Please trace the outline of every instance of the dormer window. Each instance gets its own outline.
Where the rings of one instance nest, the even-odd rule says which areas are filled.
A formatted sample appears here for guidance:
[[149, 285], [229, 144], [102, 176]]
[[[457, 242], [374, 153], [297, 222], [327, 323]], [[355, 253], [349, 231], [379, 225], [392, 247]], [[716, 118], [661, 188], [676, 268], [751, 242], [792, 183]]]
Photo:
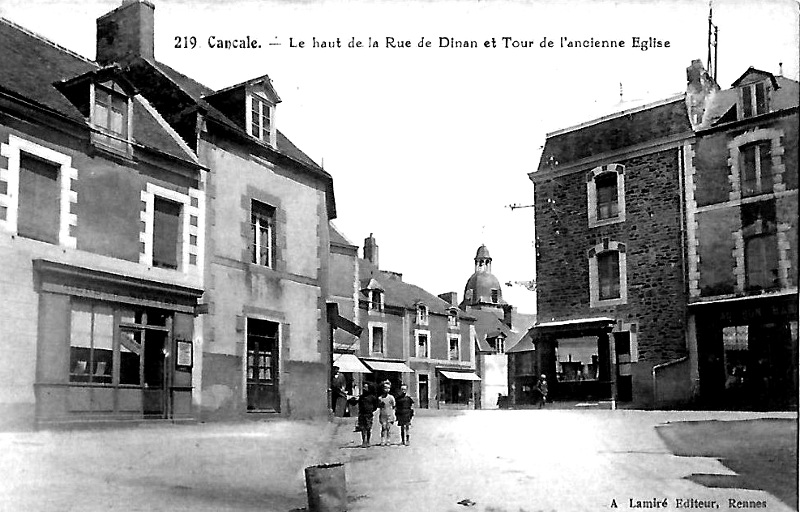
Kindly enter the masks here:
[[429, 314], [427, 306], [420, 304], [417, 308], [417, 323], [421, 325], [427, 325], [429, 318]]
[[378, 312], [383, 311], [383, 294], [381, 290], [373, 289], [369, 291], [369, 309]]
[[448, 326], [451, 327], [458, 327], [458, 315], [456, 311], [452, 310], [448, 312]]
[[113, 81], [98, 83], [93, 83], [91, 87], [91, 118], [92, 126], [98, 131], [93, 136], [93, 141], [113, 150], [127, 154], [130, 150], [131, 112], [131, 102], [127, 94]]
[[766, 81], [762, 81], [742, 86], [740, 90], [741, 118], [747, 118], [768, 113], [768, 91]]
[[264, 142], [273, 146], [275, 145], [274, 114], [275, 106], [265, 98], [255, 93], [248, 96], [249, 107], [247, 110], [247, 119], [248, 133], [252, 136]]

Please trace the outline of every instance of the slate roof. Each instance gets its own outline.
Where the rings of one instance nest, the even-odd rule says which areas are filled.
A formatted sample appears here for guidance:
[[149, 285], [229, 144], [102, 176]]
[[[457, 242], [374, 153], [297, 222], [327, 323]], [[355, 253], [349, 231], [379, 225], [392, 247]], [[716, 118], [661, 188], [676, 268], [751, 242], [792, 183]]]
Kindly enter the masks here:
[[339, 230], [332, 222], [329, 222], [330, 230], [329, 229], [330, 237], [330, 243], [350, 247], [357, 248], [358, 246], [349, 241]]
[[468, 312], [476, 318], [476, 322], [475, 326], [477, 342], [479, 351], [486, 352], [494, 351], [485, 339], [489, 338], [494, 338], [502, 334], [507, 339], [512, 335], [512, 331], [501, 320], [496, 313], [488, 310], [481, 310], [473, 309]]
[[760, 74], [768, 75], [773, 82], [773, 89], [776, 84], [778, 88], [771, 91], [769, 107], [773, 112], [798, 106], [798, 96], [800, 92], [799, 82], [780, 76], [775, 77], [768, 73], [759, 71], [751, 68], [734, 83], [734, 88], [724, 90], [716, 92], [711, 98], [704, 117], [703, 128], [720, 125], [738, 120], [736, 113], [738, 97], [738, 91], [735, 84], [740, 83], [755, 71]]
[[[367, 260], [359, 259], [359, 279], [362, 284], [371, 280], [376, 281], [384, 291], [384, 305], [389, 306], [401, 307], [407, 309], [415, 309], [420, 301], [426, 305], [430, 313], [447, 314], [450, 309], [458, 310], [458, 318], [474, 319], [473, 315], [465, 313], [446, 301], [430, 293], [418, 286], [403, 281], [393, 274], [379, 270]], [[367, 298], [361, 294], [362, 300]]]
[[[87, 118], [55, 85], [102, 69], [98, 64], [58, 45], [7, 20], [0, 18], [0, 66], [0, 89], [31, 102], [73, 121], [89, 126]], [[134, 142], [170, 155], [196, 165], [193, 156], [187, 152], [144, 106], [134, 100], [134, 125], [132, 135]]]
[[[236, 124], [222, 112], [207, 101], [206, 97], [213, 96], [216, 92], [210, 88], [177, 71], [164, 63], [147, 61], [154, 69], [158, 70], [189, 95], [196, 104], [206, 111], [208, 116], [220, 123], [251, 139], [247, 134], [244, 128]], [[288, 139], [280, 130], [276, 130], [276, 137], [277, 151], [307, 166], [317, 172], [329, 177], [331, 176], [325, 171]], [[234, 87], [242, 86], [241, 83]]]
[[668, 137], [692, 132], [686, 109], [684, 97], [680, 96], [666, 101], [620, 113], [570, 129], [558, 131], [548, 136], [539, 162], [538, 171], [548, 170], [559, 165], [563, 165], [596, 155]]

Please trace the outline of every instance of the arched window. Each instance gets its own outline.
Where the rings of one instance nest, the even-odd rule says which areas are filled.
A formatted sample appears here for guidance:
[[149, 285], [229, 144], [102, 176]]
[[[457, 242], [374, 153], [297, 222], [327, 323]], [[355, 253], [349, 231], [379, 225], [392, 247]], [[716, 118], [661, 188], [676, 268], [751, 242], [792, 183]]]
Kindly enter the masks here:
[[590, 307], [598, 307], [615, 305], [627, 303], [626, 245], [621, 243], [604, 239], [603, 243], [599, 244], [588, 251], [589, 267], [589, 279]]

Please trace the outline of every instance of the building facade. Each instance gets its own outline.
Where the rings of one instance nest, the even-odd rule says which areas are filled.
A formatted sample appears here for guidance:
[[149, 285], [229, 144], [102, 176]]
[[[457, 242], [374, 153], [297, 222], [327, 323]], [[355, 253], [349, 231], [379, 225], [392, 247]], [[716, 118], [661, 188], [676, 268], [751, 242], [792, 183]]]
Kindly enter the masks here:
[[4, 305], [4, 320], [0, 325], [0, 341], [4, 354], [0, 380], [0, 415], [4, 426], [27, 428], [79, 423], [155, 419], [196, 419], [191, 387], [199, 371], [200, 334], [195, 328], [198, 299], [203, 295], [207, 169], [131, 81], [127, 72], [116, 65], [105, 66], [82, 57], [5, 20], [0, 20], [0, 193], [0, 296]]
[[797, 232], [798, 214], [798, 82], [750, 68], [726, 91], [702, 84], [702, 68], [690, 68], [690, 91], [695, 91], [696, 142], [685, 156], [689, 312], [687, 329], [697, 349], [697, 361], [691, 370], [699, 381], [699, 397], [704, 405], [722, 405], [729, 408], [786, 409], [797, 408], [798, 312]]
[[197, 329], [202, 333], [203, 365], [194, 372], [195, 401], [203, 418], [226, 418], [263, 413], [279, 413], [301, 418], [328, 414], [326, 390], [330, 379], [331, 346], [327, 313], [329, 240], [328, 221], [336, 216], [332, 178], [286, 138], [276, 127], [276, 111], [281, 100], [266, 74], [215, 92], [156, 60], [153, 51], [154, 6], [146, 1], [127, 2], [97, 20], [97, 60], [104, 64], [117, 63], [127, 69], [135, 86], [145, 92], [172, 128], [196, 154], [200, 162], [210, 170], [206, 184], [208, 192], [204, 307], [208, 312], [199, 319]]

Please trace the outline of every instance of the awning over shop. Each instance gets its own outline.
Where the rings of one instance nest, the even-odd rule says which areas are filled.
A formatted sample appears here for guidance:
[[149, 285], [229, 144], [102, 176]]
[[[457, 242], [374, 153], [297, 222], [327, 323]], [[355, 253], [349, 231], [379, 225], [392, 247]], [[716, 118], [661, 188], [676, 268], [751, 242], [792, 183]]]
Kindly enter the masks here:
[[438, 370], [445, 377], [452, 380], [480, 381], [482, 379], [473, 372], [462, 372], [454, 371]]
[[414, 371], [404, 363], [400, 362], [383, 361], [365, 360], [364, 362], [368, 367], [374, 371], [396, 372], [401, 373], [414, 373]]
[[352, 354], [334, 354], [333, 365], [338, 367], [341, 373], [372, 373], [359, 359], [358, 357]]

